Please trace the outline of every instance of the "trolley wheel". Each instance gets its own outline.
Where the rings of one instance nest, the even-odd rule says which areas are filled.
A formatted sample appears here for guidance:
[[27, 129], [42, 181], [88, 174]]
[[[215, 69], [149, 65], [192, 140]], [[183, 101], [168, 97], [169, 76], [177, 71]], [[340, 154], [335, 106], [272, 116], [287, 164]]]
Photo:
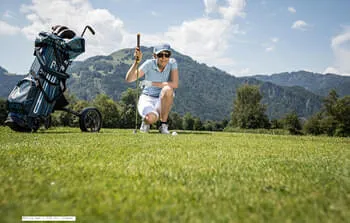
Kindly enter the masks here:
[[98, 109], [94, 108], [84, 108], [80, 114], [79, 121], [80, 129], [84, 132], [99, 132], [102, 126], [102, 116]]

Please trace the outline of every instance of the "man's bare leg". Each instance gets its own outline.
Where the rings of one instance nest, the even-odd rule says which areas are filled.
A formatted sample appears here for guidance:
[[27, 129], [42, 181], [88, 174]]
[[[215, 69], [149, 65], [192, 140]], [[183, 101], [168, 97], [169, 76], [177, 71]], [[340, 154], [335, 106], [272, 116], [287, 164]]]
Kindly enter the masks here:
[[170, 112], [172, 104], [173, 104], [174, 94], [173, 88], [172, 88], [168, 86], [164, 86], [161, 92], [161, 104], [160, 117], [160, 121], [163, 122], [167, 122], [168, 116]]

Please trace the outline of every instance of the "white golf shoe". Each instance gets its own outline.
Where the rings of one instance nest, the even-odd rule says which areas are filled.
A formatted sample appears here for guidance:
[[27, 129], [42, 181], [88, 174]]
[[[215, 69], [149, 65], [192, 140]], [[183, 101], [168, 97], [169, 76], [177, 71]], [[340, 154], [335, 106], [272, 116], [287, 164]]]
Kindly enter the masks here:
[[140, 132], [145, 133], [149, 133], [150, 127], [150, 125], [145, 123], [144, 122], [143, 120], [140, 128]]
[[168, 130], [168, 124], [163, 124], [165, 123], [161, 124], [160, 129], [159, 127], [159, 132], [162, 134], [170, 134], [170, 132]]

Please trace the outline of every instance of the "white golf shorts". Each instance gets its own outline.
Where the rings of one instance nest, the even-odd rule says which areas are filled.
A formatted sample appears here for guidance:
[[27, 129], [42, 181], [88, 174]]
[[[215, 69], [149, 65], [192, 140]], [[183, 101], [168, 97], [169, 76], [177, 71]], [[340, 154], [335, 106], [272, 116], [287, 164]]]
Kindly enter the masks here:
[[138, 111], [141, 117], [143, 118], [148, 114], [152, 112], [153, 113], [157, 116], [157, 120], [159, 117], [160, 110], [161, 108], [161, 104], [160, 97], [152, 97], [147, 95], [141, 94], [141, 95], [138, 102]]

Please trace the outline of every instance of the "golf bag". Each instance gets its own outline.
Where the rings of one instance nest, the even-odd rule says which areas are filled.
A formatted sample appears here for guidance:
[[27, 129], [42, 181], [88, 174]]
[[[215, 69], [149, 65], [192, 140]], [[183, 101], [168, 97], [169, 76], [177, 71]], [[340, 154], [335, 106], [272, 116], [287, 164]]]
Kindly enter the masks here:
[[76, 36], [75, 32], [64, 26], [54, 26], [51, 33], [47, 32], [40, 32], [35, 41], [35, 48], [34, 52], [35, 58], [27, 76], [23, 80], [19, 81], [10, 94], [7, 101], [8, 116], [5, 124], [15, 131], [36, 131], [42, 123], [49, 128], [51, 118], [50, 114], [56, 110], [63, 110], [78, 115], [81, 131], [100, 131], [102, 120], [100, 112], [95, 108], [86, 108], [80, 113], [72, 111], [64, 107], [69, 104], [63, 94], [66, 89], [66, 81], [70, 76], [66, 72], [68, 67], [77, 56], [85, 52], [85, 41], [83, 35], [87, 27], [94, 35], [94, 32], [90, 26], [85, 27], [84, 31], [81, 37]]

